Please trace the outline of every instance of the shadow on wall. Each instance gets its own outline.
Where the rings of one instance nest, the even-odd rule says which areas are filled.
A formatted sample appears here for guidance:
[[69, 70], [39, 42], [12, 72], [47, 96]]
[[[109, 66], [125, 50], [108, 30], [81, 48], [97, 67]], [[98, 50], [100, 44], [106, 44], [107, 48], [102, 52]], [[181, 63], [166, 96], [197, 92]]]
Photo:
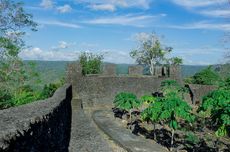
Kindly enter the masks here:
[[54, 96], [46, 100], [42, 101], [38, 101], [30, 104], [4, 110], [0, 111], [0, 149], [1, 152], [51, 152], [68, 152], [68, 148], [70, 140], [71, 126], [71, 116], [72, 112], [71, 110], [72, 90], [72, 86], [66, 84], [55, 92]]

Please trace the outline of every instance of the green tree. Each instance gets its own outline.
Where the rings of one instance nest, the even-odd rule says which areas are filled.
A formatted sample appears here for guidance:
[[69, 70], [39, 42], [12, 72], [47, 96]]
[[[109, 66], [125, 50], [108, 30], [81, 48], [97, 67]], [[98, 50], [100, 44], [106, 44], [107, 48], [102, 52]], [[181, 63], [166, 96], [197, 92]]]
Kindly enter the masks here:
[[195, 84], [210, 85], [218, 85], [220, 80], [221, 80], [220, 76], [213, 70], [212, 69], [210, 65], [209, 67], [205, 69], [200, 72], [196, 73], [192, 78], [193, 80], [191, 81]]
[[156, 65], [160, 65], [166, 63], [166, 54], [172, 51], [172, 48], [170, 47], [166, 47], [164, 48], [161, 44], [159, 38], [154, 34], [150, 34], [148, 39], [144, 40], [140, 40], [140, 46], [138, 49], [134, 50], [131, 51], [130, 54], [131, 57], [136, 59], [136, 62], [139, 64], [143, 64], [149, 67], [150, 68], [150, 72], [153, 76], [154, 72], [154, 66]]
[[169, 60], [170, 64], [173, 65], [178, 66], [182, 64], [183, 63], [183, 59], [178, 57], [174, 57], [170, 59]]
[[99, 74], [101, 72], [101, 68], [103, 57], [103, 55], [94, 54], [92, 53], [85, 52], [81, 53], [81, 54], [79, 58], [80, 62], [80, 63], [82, 67], [82, 73], [83, 75], [92, 74]]
[[18, 93], [18, 88], [20, 93], [20, 89], [22, 90], [25, 85], [25, 81], [29, 78], [29, 74], [27, 71], [28, 66], [24, 66], [22, 61], [18, 55], [20, 51], [24, 46], [24, 42], [21, 37], [25, 34], [24, 29], [29, 28], [35, 30], [37, 24], [32, 20], [32, 16], [24, 11], [22, 3], [17, 3], [13, 1], [7, 0], [0, 0], [0, 57], [0, 93], [2, 97], [0, 101], [1, 107], [5, 108], [11, 105], [10, 99], [19, 94]]

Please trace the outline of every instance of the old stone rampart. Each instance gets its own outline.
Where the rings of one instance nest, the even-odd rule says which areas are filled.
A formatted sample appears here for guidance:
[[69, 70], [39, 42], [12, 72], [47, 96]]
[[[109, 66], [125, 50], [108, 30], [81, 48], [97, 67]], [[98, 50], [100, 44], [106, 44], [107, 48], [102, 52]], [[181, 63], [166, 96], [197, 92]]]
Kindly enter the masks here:
[[160, 87], [161, 81], [168, 79], [181, 80], [180, 74], [175, 74], [172, 72], [180, 72], [180, 69], [174, 67], [173, 70], [170, 71], [172, 76], [168, 75], [162, 75], [163, 69], [159, 72], [157, 76], [156, 75], [152, 76], [143, 75], [142, 68], [139, 66], [135, 67], [133, 66], [129, 68], [129, 75], [116, 75], [115, 69], [114, 65], [108, 65], [103, 69], [105, 70], [107, 69], [109, 71], [103, 71], [102, 74], [94, 75], [89, 75], [83, 76], [81, 73], [82, 69], [79, 64], [73, 64], [69, 66], [69, 70], [73, 70], [72, 72], [68, 72], [73, 76], [69, 76], [70, 83], [74, 84], [73, 85], [73, 93], [76, 98], [82, 99], [84, 108], [98, 106], [104, 106], [111, 105], [115, 95], [120, 92], [130, 92], [134, 93], [138, 96], [147, 95], [151, 95], [152, 92], [159, 91]]
[[3, 110], [0, 110], [0, 152], [45, 152], [49, 151], [62, 152], [67, 152], [70, 138], [71, 120], [71, 109], [72, 89], [71, 85], [67, 84], [60, 88], [59, 88], [51, 98], [45, 100], [39, 101], [24, 105]]

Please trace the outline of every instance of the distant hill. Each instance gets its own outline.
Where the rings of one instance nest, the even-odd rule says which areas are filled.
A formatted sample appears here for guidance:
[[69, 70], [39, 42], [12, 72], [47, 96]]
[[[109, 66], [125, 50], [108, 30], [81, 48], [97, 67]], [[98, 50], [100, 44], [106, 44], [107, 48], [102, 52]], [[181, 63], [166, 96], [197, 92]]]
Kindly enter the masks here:
[[41, 82], [41, 86], [45, 84], [53, 83], [58, 81], [62, 78], [65, 77], [66, 69], [67, 64], [72, 62], [66, 61], [24, 61], [24, 63], [32, 62], [36, 63], [36, 72], [37, 70], [40, 76]]
[[182, 75], [182, 78], [184, 78], [192, 76], [196, 73], [199, 72], [204, 69], [208, 67], [209, 66], [197, 65], [182, 65], [181, 71]]

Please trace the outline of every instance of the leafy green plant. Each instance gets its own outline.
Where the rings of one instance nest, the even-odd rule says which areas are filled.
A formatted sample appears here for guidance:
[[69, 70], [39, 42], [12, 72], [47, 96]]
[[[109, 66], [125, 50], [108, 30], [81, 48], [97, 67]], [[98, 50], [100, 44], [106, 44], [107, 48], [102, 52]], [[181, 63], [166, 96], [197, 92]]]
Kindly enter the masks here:
[[156, 98], [152, 96], [148, 95], [145, 95], [141, 97], [140, 100], [142, 103], [150, 104], [155, 102], [156, 100]]
[[162, 108], [160, 112], [159, 120], [161, 120], [168, 124], [171, 129], [171, 146], [170, 150], [172, 151], [174, 137], [174, 133], [180, 126], [180, 121], [183, 120], [190, 124], [195, 120], [195, 116], [191, 113], [192, 108], [187, 104], [187, 102], [182, 100], [175, 92], [170, 92], [172, 93], [168, 93], [164, 98], [162, 98], [160, 102], [162, 102]]
[[150, 106], [144, 110], [141, 114], [141, 116], [142, 120], [147, 121], [151, 121], [153, 125], [154, 129], [154, 140], [156, 140], [156, 133], [155, 135], [156, 123], [160, 120], [159, 118], [161, 113], [162, 107], [162, 102], [155, 102], [151, 104], [150, 105]]
[[184, 97], [184, 93], [188, 92], [188, 90], [184, 87], [183, 87], [179, 84], [178, 83], [176, 80], [165, 80], [161, 82], [161, 90], [163, 91], [164, 95], [168, 95], [166, 94], [171, 93], [173, 92], [178, 95], [180, 95], [183, 99]]
[[202, 112], [202, 111], [206, 112], [210, 114], [209, 116], [212, 120], [213, 124], [213, 126], [217, 126], [217, 129], [215, 134], [219, 137], [220, 136], [226, 136], [230, 129], [230, 91], [228, 90], [223, 90], [219, 89], [221, 90], [216, 90], [211, 92], [206, 96], [203, 99], [202, 103], [199, 108], [198, 111], [198, 112]]
[[140, 102], [136, 96], [137, 95], [135, 95], [132, 93], [124, 92], [120, 92], [122, 93], [118, 93], [115, 97], [114, 101], [113, 102], [116, 108], [120, 108], [120, 109], [129, 111], [130, 117], [130, 122], [132, 122], [132, 117], [131, 115], [132, 109], [139, 107], [140, 103]]
[[103, 55], [93, 54], [94, 53], [83, 52], [80, 56], [79, 58], [81, 66], [82, 66], [82, 73], [83, 75], [92, 74], [99, 74], [101, 72], [101, 68], [103, 57]]

